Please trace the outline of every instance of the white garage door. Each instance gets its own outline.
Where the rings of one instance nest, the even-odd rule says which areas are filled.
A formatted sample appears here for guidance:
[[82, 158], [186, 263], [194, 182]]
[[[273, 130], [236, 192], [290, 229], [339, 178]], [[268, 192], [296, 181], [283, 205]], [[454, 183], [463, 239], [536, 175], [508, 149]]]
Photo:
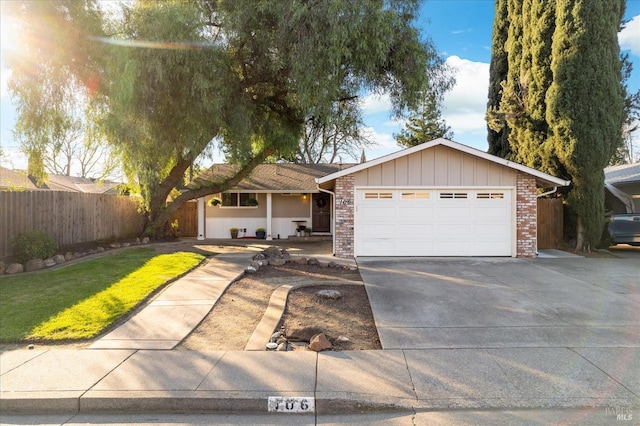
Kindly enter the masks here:
[[355, 234], [355, 256], [512, 256], [513, 215], [512, 189], [358, 189], [356, 193]]

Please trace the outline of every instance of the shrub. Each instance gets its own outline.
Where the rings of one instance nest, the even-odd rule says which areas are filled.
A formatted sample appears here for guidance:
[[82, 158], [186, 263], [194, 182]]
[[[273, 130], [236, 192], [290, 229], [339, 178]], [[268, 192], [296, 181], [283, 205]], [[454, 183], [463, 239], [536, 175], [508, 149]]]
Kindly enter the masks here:
[[14, 238], [12, 242], [14, 255], [18, 261], [23, 263], [33, 259], [46, 259], [54, 255], [57, 249], [56, 244], [52, 237], [44, 232], [38, 230], [34, 230]]

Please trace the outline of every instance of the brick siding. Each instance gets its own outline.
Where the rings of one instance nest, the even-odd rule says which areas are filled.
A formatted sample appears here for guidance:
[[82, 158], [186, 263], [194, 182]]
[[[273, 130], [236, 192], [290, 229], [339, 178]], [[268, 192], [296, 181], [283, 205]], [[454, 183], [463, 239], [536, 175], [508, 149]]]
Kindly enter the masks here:
[[335, 187], [335, 199], [336, 205], [335, 212], [336, 216], [335, 221], [335, 244], [336, 256], [342, 258], [354, 258], [354, 204], [355, 200], [354, 193], [354, 175], [347, 175], [337, 179]]
[[519, 172], [517, 176], [516, 202], [517, 240], [517, 248], [516, 253], [517, 257], [531, 258], [536, 256], [537, 236], [537, 208], [536, 185], [535, 178], [530, 175]]

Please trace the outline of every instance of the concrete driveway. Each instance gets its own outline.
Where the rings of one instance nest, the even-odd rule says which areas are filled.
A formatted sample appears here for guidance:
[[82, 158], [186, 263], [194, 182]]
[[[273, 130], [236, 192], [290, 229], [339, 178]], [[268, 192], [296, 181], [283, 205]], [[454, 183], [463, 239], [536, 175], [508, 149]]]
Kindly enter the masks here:
[[640, 347], [640, 262], [636, 259], [613, 259], [575, 258], [526, 260], [506, 258], [358, 258], [358, 263], [370, 301], [383, 349], [468, 348], [549, 348], [590, 347], [603, 348]]

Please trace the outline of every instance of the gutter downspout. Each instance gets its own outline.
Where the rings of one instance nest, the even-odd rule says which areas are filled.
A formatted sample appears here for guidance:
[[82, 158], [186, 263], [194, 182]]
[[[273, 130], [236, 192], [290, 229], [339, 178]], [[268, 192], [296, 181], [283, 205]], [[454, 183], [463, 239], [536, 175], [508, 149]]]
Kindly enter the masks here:
[[335, 193], [331, 191], [323, 189], [317, 185], [317, 189], [321, 192], [330, 194], [332, 201], [332, 214], [331, 218], [332, 226], [332, 251], [333, 256], [335, 256], [336, 250], [335, 251], [336, 246], [336, 242], [335, 240], [336, 236], [335, 213]]
[[558, 188], [556, 185], [553, 190], [537, 195], [537, 199], [538, 198], [555, 193], [555, 191], [556, 193]]

